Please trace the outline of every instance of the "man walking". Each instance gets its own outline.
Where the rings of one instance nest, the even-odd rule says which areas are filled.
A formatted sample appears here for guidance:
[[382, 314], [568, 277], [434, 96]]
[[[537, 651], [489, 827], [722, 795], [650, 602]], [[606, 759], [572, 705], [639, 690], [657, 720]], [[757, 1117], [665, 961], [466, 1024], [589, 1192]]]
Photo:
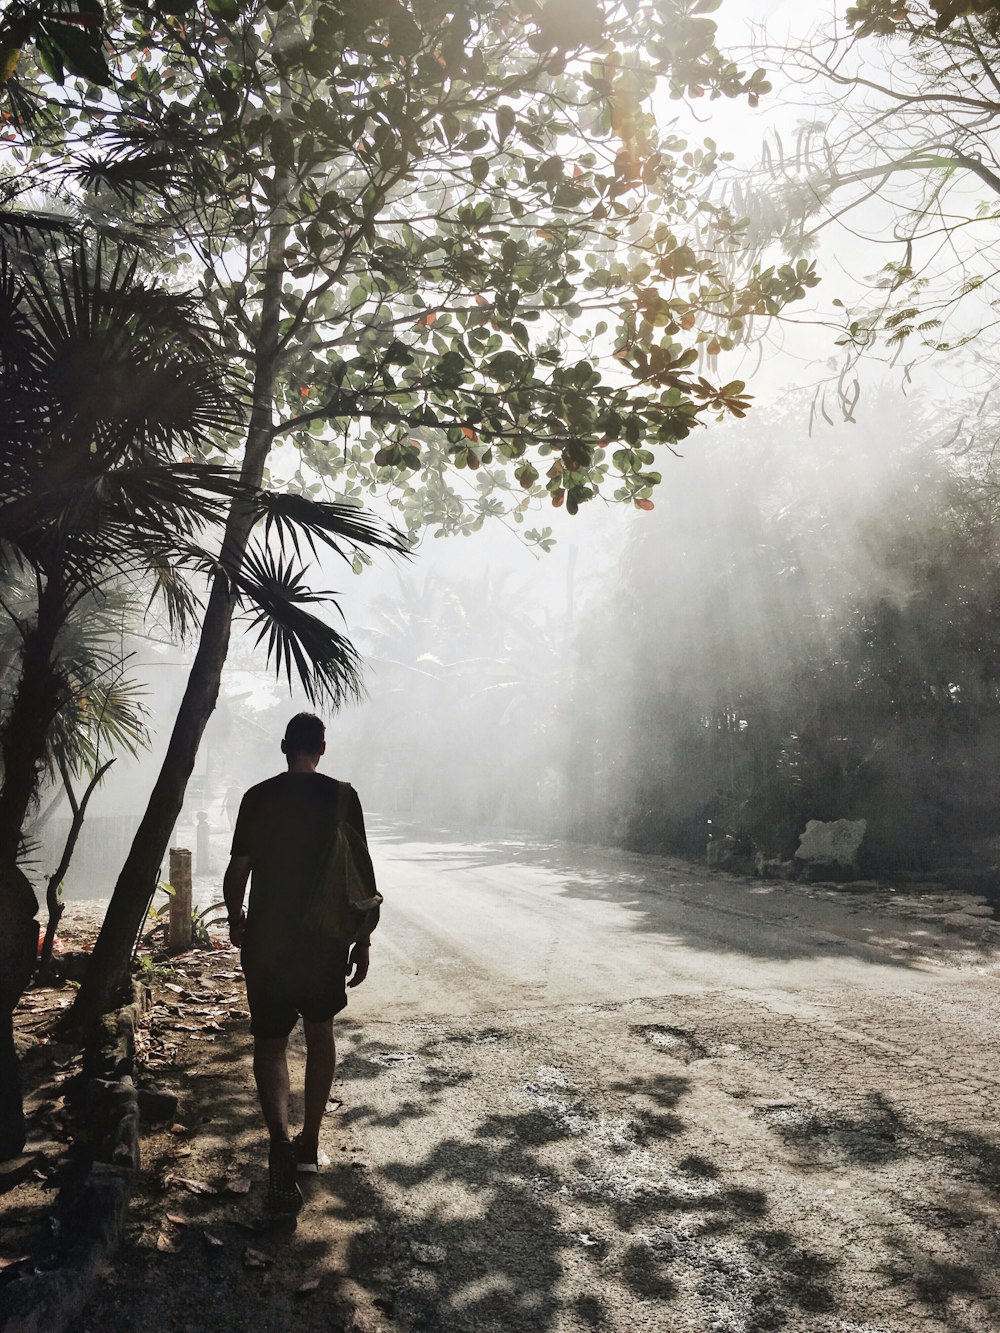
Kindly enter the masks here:
[[[300, 713], [290, 720], [281, 744], [288, 770], [247, 790], [240, 805], [224, 887], [232, 945], [241, 947], [254, 1042], [254, 1073], [263, 1115], [270, 1136], [268, 1205], [277, 1212], [294, 1213], [302, 1203], [295, 1172], [315, 1172], [327, 1160], [319, 1148], [319, 1131], [335, 1073], [334, 1016], [347, 1005], [345, 979], [353, 989], [365, 979], [369, 965], [369, 939], [363, 938], [352, 947], [304, 938], [303, 917], [318, 880], [336, 822], [343, 819], [365, 838], [362, 805], [353, 789], [315, 771], [326, 748], [323, 722], [314, 714]], [[303, 1128], [293, 1142], [289, 1140], [287, 1038], [301, 1014], [307, 1047]], [[245, 888], [252, 873], [248, 912], [243, 911]]]

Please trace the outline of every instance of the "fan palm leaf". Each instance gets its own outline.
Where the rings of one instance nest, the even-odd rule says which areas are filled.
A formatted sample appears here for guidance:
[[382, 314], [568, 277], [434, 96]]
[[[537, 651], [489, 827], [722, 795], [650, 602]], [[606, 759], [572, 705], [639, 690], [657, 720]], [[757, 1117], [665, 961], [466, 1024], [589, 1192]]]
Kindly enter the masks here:
[[266, 640], [268, 657], [280, 677], [283, 673], [291, 686], [293, 668], [309, 700], [314, 703], [324, 699], [336, 706], [362, 695], [359, 655], [353, 645], [331, 625], [306, 608], [319, 604], [339, 610], [333, 593], [314, 591], [307, 585], [305, 569], [292, 559], [255, 544], [249, 548], [239, 572], [233, 578], [233, 587], [252, 629], [258, 629], [257, 644]]

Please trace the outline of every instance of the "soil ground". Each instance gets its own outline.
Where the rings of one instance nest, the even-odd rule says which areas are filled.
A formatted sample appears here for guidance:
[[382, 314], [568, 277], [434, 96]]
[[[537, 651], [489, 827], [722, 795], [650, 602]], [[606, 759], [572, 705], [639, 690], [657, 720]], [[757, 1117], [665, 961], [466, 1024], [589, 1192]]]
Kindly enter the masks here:
[[[574, 1333], [578, 1330], [855, 1333], [985, 1333], [1000, 1328], [1000, 1152], [997, 1032], [1000, 926], [981, 900], [912, 885], [905, 891], [759, 883], [653, 858], [524, 843], [475, 844], [382, 828], [371, 841], [388, 905], [374, 944], [372, 974], [337, 1023], [340, 1065], [324, 1138], [332, 1168], [304, 1184], [306, 1202], [294, 1235], [259, 1230], [265, 1185], [264, 1142], [253, 1090], [243, 991], [234, 952], [188, 954], [154, 977], [156, 1001], [143, 1054], [147, 1079], [179, 1093], [177, 1120], [144, 1132], [142, 1176], [123, 1251], [75, 1333], [398, 1329], [407, 1333]], [[293, 1080], [302, 1081], [300, 1034], [292, 1038]]]

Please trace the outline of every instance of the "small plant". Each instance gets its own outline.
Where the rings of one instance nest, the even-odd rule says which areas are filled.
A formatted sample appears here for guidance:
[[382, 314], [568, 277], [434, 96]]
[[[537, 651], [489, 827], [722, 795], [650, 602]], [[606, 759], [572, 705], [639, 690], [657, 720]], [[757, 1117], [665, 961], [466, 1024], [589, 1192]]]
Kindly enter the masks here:
[[[151, 906], [147, 918], [152, 924], [142, 937], [144, 943], [150, 945], [158, 943], [165, 947], [167, 942], [170, 902], [176, 890], [168, 883], [163, 882], [158, 885], [157, 893], [164, 893], [164, 901], [155, 906]], [[228, 918], [226, 905], [223, 900], [192, 911], [193, 943], [195, 947], [204, 948], [212, 947], [212, 939], [209, 933], [210, 927], [226, 922]]]
[[175, 891], [169, 883], [160, 881], [154, 895], [162, 893], [164, 897], [164, 901], [155, 906], [152, 901], [147, 913], [147, 921], [153, 922], [150, 927], [142, 936], [143, 943], [152, 944], [159, 938], [166, 943], [166, 930], [170, 901]]
[[174, 974], [173, 968], [162, 964], [157, 964], [149, 955], [143, 955], [138, 960], [138, 972], [140, 979], [148, 983], [155, 979], [166, 980]]
[[194, 943], [199, 947], [212, 947], [213, 942], [209, 932], [210, 927], [228, 922], [228, 914], [225, 902], [221, 901], [192, 912], [193, 931]]

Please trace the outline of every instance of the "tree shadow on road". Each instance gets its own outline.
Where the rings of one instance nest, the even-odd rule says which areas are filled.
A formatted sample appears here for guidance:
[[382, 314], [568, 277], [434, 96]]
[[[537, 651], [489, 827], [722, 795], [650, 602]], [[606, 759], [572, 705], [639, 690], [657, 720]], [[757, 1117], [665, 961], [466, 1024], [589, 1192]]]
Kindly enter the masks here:
[[[696, 1314], [723, 1327], [763, 1331], [803, 1327], [805, 1316], [836, 1308], [836, 1259], [817, 1253], [771, 1222], [771, 1203], [762, 1191], [730, 1177], [707, 1153], [683, 1146], [689, 1130], [683, 1107], [693, 1084], [684, 1073], [660, 1072], [608, 1085], [594, 1102], [559, 1083], [526, 1083], [517, 1104], [489, 1109], [410, 1156], [403, 1152], [363, 1181], [372, 1225], [356, 1232], [349, 1251], [352, 1272], [369, 1272], [402, 1328], [417, 1330], [492, 1330], [518, 1333], [631, 1327], [636, 1317], [653, 1330], [680, 1328]], [[402, 1142], [427, 1142], [410, 1134], [403, 1104], [412, 1106], [415, 1119], [442, 1114], [432, 1090], [426, 1106], [388, 1096], [370, 1102], [363, 1091], [391, 1070], [365, 1061], [382, 1053], [376, 1042], [362, 1042], [344, 1067], [349, 1122], [361, 1135], [375, 1128], [402, 1131]], [[347, 1226], [357, 1214], [356, 1181], [341, 1176], [327, 1205], [330, 1217]], [[429, 1070], [441, 1056], [442, 1038], [433, 1035], [415, 1052]], [[599, 1105], [610, 1098], [613, 1114]]]
[[[838, 1328], [841, 1320], [885, 1319], [891, 1307], [911, 1320], [891, 1327], [982, 1330], [993, 1248], [981, 1248], [1000, 1196], [1000, 1151], [985, 1135], [949, 1134], [940, 1126], [914, 1125], [883, 1096], [787, 1127], [767, 1122], [776, 1146], [806, 1149], [813, 1143], [860, 1171], [891, 1169], [929, 1133], [953, 1173], [932, 1217], [891, 1214], [873, 1220], [848, 1253], [817, 1240], [800, 1198], [774, 1195], [759, 1171], [749, 1180], [695, 1133], [694, 1081], [677, 1055], [653, 1050], [641, 1029], [646, 1061], [636, 1076], [584, 1090], [539, 1076], [489, 1102], [489, 1089], [466, 1097], [479, 1047], [516, 1039], [498, 1028], [458, 1031], [427, 1025], [404, 1053], [391, 1050], [350, 1019], [340, 1025], [350, 1048], [341, 1070], [342, 1111], [329, 1124], [334, 1168], [305, 1185], [308, 1199], [295, 1235], [257, 1233], [265, 1176], [262, 1128], [249, 1070], [250, 1045], [243, 1024], [230, 1020], [214, 1042], [188, 1037], [167, 1076], [181, 1085], [184, 1132], [153, 1128], [144, 1139], [144, 1179], [121, 1258], [75, 1333], [158, 1329], [158, 1333], [370, 1329], [385, 1325], [408, 1333], [568, 1333], [641, 1327], [660, 1333], [686, 1328], [774, 1333]], [[348, 1149], [377, 1135], [400, 1146], [375, 1169]], [[876, 1267], [857, 1282], [859, 1259]], [[465, 1098], [466, 1114], [456, 1119], [454, 1098]], [[419, 1069], [413, 1090], [397, 1084]], [[941, 1247], [942, 1231], [958, 1243]]]

